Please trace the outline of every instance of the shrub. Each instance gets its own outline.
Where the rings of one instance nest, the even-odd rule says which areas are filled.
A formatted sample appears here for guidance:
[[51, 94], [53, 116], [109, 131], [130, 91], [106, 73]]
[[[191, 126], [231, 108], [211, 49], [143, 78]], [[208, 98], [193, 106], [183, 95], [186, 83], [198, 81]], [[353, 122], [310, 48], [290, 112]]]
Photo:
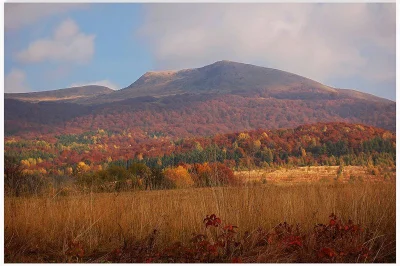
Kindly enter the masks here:
[[379, 170], [377, 167], [371, 167], [370, 169], [370, 173], [375, 176], [379, 175], [380, 171]]
[[112, 165], [106, 169], [106, 172], [108, 176], [108, 179], [112, 181], [124, 181], [130, 178], [129, 172], [123, 167], [114, 165]]
[[337, 179], [338, 179], [343, 176], [344, 169], [344, 165], [341, 163], [339, 166], [338, 170], [337, 171]]
[[24, 194], [40, 194], [45, 188], [49, 187], [49, 181], [43, 175], [34, 173], [32, 174], [24, 174], [24, 168], [21, 164], [17, 159], [13, 157], [5, 156], [4, 161], [4, 183], [5, 193], [15, 196], [20, 196]]
[[217, 163], [213, 163], [195, 164], [195, 165], [192, 171], [192, 174], [197, 186], [203, 187], [204, 186], [213, 186], [228, 185], [232, 185], [237, 184], [237, 180], [235, 178], [232, 170], [223, 163], [215, 162]]
[[356, 182], [357, 178], [355, 175], [351, 174], [349, 178], [349, 182], [352, 183]]
[[[128, 172], [132, 175], [133, 175], [132, 186], [135, 186], [140, 187], [143, 185], [145, 189], [153, 189], [154, 185], [154, 183], [152, 179], [153, 176], [149, 167], [142, 163], [134, 163], [128, 168]], [[139, 181], [137, 180], [143, 180], [144, 184], [139, 185], [137, 182]]]
[[212, 163], [210, 164], [211, 172], [211, 180], [212, 184], [217, 185], [233, 185], [237, 183], [236, 179], [235, 179], [233, 171], [225, 165], [221, 163], [217, 162], [218, 163]]
[[[293, 225], [286, 222], [280, 223], [268, 231], [260, 228], [251, 232], [247, 231], [241, 234], [237, 225], [225, 224], [217, 215], [213, 214], [205, 217], [203, 221], [205, 233], [194, 234], [189, 243], [176, 242], [163, 247], [157, 246], [158, 231], [154, 230], [145, 240], [126, 242], [123, 247], [119, 247], [112, 251], [104, 262], [147, 263], [220, 263], [289, 262], [302, 263], [307, 262], [311, 263], [336, 262], [340, 263], [369, 262], [395, 262], [395, 256], [391, 253], [380, 253], [382, 246], [385, 242], [375, 239], [372, 234], [351, 220], [344, 222], [335, 215], [331, 214], [327, 223], [315, 225], [311, 231], [303, 232], [299, 224]], [[78, 251], [83, 254], [83, 245]], [[396, 247], [393, 242], [391, 248]]]
[[211, 186], [211, 180], [212, 170], [208, 162], [202, 164], [196, 163], [194, 166], [191, 172], [194, 180], [195, 180], [196, 186], [201, 187], [207, 186]]

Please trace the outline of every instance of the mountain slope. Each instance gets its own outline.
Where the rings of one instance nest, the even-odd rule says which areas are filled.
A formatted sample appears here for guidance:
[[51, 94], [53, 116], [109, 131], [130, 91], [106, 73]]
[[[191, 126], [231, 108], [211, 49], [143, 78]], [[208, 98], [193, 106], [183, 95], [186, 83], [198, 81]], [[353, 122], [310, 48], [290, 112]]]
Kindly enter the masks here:
[[88, 86], [74, 87], [68, 88], [49, 91], [45, 91], [28, 93], [5, 93], [5, 99], [11, 99], [29, 102], [54, 101], [66, 101], [73, 102], [87, 98], [95, 97], [99, 95], [112, 94], [113, 90], [103, 86], [93, 85], [86, 85]]
[[257, 95], [261, 97], [270, 97], [280, 99], [342, 99], [347, 98], [366, 99], [379, 102], [388, 102], [388, 100], [358, 92], [333, 88], [307, 78], [280, 70], [247, 64], [228, 61], [217, 61], [219, 62], [199, 68], [181, 70], [179, 71], [168, 71], [148, 72], [143, 75], [136, 81], [126, 88], [114, 92], [108, 95], [101, 95], [97, 97], [81, 101], [81, 103], [88, 104], [99, 104], [107, 102], [119, 101], [130, 98], [148, 96], [161, 97], [185, 93], [207, 93], [230, 94], [253, 96]]
[[75, 100], [33, 103], [29, 103], [5, 98], [5, 131], [6, 135], [34, 132], [57, 134], [81, 132], [89, 130], [106, 129], [117, 131], [130, 131], [143, 138], [147, 136], [160, 135], [178, 137], [198, 135], [209, 135], [262, 128], [272, 129], [297, 126], [302, 124], [320, 122], [338, 122], [361, 123], [396, 131], [396, 103], [392, 101], [356, 91], [332, 88], [306, 78], [278, 70], [225, 61], [221, 61], [202, 68], [177, 71], [148, 72], [127, 88], [102, 95], [77, 98]]
[[394, 103], [390, 104], [380, 103], [363, 100], [346, 99], [338, 100], [297, 100], [251, 97], [236, 95], [202, 94], [180, 94], [161, 98], [147, 97], [141, 97], [106, 104], [91, 106], [67, 103], [27, 103], [11, 100], [5, 101], [5, 134], [19, 134], [24, 132], [49, 133], [59, 134], [80, 132], [101, 129], [106, 129], [120, 132], [124, 131], [145, 136], [151, 136], [155, 133], [166, 136], [179, 137], [202, 135], [209, 135], [262, 128], [287, 128], [309, 123], [322, 122], [337, 122], [362, 123], [396, 131], [396, 107]]
[[97, 103], [115, 101], [142, 96], [153, 96], [157, 97], [185, 93], [251, 94], [258, 93], [271, 96], [278, 95], [282, 92], [294, 89], [308, 88], [313, 93], [322, 96], [328, 96], [333, 93], [337, 93], [335, 89], [329, 87], [309, 79], [293, 74], [279, 70], [246, 64], [227, 61], [220, 61], [213, 64], [199, 68], [174, 71], [147, 72], [131, 85], [124, 89], [117, 91], [110, 95], [97, 97], [96, 99], [91, 99], [90, 103]]

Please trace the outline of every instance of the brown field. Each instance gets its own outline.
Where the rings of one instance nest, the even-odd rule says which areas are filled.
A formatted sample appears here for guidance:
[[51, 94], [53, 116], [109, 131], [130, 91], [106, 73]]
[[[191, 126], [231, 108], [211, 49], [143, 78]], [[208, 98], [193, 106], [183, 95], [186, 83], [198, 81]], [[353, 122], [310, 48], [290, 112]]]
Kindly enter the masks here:
[[[375, 257], [371, 257], [370, 261], [378, 260], [378, 255], [389, 256], [389, 261], [395, 260], [395, 219], [396, 203], [394, 182], [383, 182], [379, 183], [359, 182], [351, 184], [314, 182], [309, 184], [299, 184], [291, 186], [279, 186], [271, 184], [237, 187], [203, 188], [178, 190], [152, 191], [112, 194], [92, 194], [67, 196], [19, 198], [5, 198], [5, 262], [27, 262], [106, 261], [107, 255], [116, 248], [122, 246], [127, 239], [146, 239], [156, 228], [158, 233], [156, 245], [163, 248], [178, 240], [187, 244], [194, 234], [211, 234], [205, 228], [203, 221], [205, 216], [215, 213], [224, 223], [238, 226], [238, 233], [242, 234], [246, 231], [254, 232], [259, 227], [269, 230], [278, 224], [285, 221], [291, 224], [300, 223], [302, 231], [309, 232], [316, 223], [325, 223], [329, 221], [329, 216], [332, 212], [345, 221], [351, 219], [369, 230], [372, 235], [372, 241], [382, 241], [382, 245]], [[82, 245], [85, 254], [75, 260], [66, 255], [67, 243], [71, 238]], [[267, 262], [297, 261], [288, 257], [283, 260], [275, 256], [261, 261]], [[246, 262], [260, 261], [260, 254], [242, 258]]]
[[368, 182], [385, 182], [387, 181], [392, 182], [396, 176], [396, 170], [388, 167], [384, 168], [369, 168], [361, 166], [344, 166], [342, 176], [337, 181], [337, 172], [340, 166], [312, 166], [310, 167], [299, 167], [291, 169], [284, 168], [278, 169], [264, 170], [238, 171], [235, 172], [235, 176], [244, 181], [251, 182], [262, 182], [262, 181], [275, 184], [294, 183], [308, 183], [317, 181], [329, 183], [338, 182], [342, 183], [361, 182], [365, 181]]

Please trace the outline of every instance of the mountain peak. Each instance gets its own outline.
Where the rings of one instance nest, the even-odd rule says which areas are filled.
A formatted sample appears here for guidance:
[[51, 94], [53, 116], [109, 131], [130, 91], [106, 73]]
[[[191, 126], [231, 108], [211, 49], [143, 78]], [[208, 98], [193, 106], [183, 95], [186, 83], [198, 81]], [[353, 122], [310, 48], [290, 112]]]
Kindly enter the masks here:
[[237, 62], [232, 61], [228, 60], [220, 60], [218, 61], [217, 61], [213, 64], [217, 64], [232, 63], [239, 63]]
[[204, 67], [211, 66], [216, 66], [233, 65], [246, 65], [246, 64], [233, 61], [227, 60], [219, 60], [221, 61], [217, 61], [209, 65], [207, 65]]
[[[117, 93], [113, 94], [114, 98], [108, 97], [108, 101], [116, 101], [129, 98], [143, 96], [162, 96], [186, 93], [214, 93], [250, 95], [258, 94], [267, 97], [299, 98], [316, 97], [321, 94], [325, 97], [329, 97], [330, 93], [337, 91], [317, 82], [294, 74], [279, 70], [226, 60], [220, 60], [212, 64], [197, 68], [179, 70], [157, 71], [150, 71], [146, 73], [128, 87], [121, 90]], [[309, 96], [312, 91], [317, 95]]]
[[[126, 88], [119, 90], [107, 95], [102, 95], [93, 99], [92, 104], [125, 100], [131, 98], [147, 96], [158, 97], [170, 96], [180, 94], [232, 94], [246, 96], [268, 98], [299, 100], [309, 100], [334, 99], [350, 97], [359, 99], [366, 96], [344, 91], [327, 86], [313, 80], [294, 74], [280, 70], [227, 60], [221, 60], [208, 65], [197, 68], [177, 70], [155, 71], [149, 71], [144, 74], [137, 80]], [[378, 102], [382, 99], [376, 99]]]
[[143, 76], [146, 77], [159, 77], [168, 76], [176, 74], [177, 71], [169, 70], [165, 71], [150, 71], [146, 72]]

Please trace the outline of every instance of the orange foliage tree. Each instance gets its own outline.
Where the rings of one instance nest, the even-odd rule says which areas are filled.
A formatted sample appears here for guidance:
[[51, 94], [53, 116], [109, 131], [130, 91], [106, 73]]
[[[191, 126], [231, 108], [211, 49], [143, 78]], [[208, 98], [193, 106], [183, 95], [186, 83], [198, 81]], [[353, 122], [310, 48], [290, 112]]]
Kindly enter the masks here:
[[164, 172], [165, 178], [169, 181], [173, 183], [176, 188], [185, 188], [190, 187], [194, 185], [194, 182], [188, 171], [182, 166], [177, 166], [179, 167], [165, 169]]
[[192, 172], [198, 186], [208, 186], [227, 185], [231, 185], [236, 183], [236, 181], [232, 170], [223, 163], [216, 162], [214, 163], [195, 164], [194, 168]]

